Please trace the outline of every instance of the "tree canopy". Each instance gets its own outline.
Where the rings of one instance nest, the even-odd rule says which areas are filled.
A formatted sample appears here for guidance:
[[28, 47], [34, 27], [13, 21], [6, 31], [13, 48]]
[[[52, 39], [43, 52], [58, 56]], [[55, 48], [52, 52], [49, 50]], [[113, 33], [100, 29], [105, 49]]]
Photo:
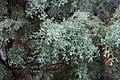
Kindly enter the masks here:
[[120, 5], [119, 7], [120, 0], [63, 0], [0, 0], [0, 58], [0, 80], [119, 80], [120, 78]]

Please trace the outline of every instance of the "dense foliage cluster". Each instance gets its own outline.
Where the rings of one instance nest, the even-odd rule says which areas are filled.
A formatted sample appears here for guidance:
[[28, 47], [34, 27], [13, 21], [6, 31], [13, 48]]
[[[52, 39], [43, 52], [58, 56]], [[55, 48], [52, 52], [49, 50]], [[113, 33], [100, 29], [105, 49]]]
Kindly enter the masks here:
[[20, 0], [22, 1], [16, 0], [1, 0], [0, 7], [0, 80], [119, 80], [120, 78], [119, 72], [120, 68], [120, 39], [120, 13], [119, 0], [113, 1], [115, 0], [56, 0]]

